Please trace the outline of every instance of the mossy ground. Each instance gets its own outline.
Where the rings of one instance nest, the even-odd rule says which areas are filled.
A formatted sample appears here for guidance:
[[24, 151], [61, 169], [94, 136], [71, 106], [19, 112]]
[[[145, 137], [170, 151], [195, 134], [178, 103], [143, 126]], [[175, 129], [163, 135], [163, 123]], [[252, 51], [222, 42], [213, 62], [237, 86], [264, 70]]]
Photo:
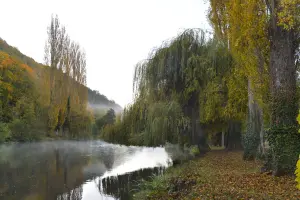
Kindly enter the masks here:
[[176, 167], [169, 168], [164, 175], [160, 176], [154, 177], [151, 182], [144, 182], [140, 184], [141, 191], [135, 194], [134, 198], [139, 200], [144, 199], [194, 199], [281, 199], [300, 199], [300, 192], [296, 187], [295, 177], [288, 176], [274, 177], [266, 173], [260, 173], [261, 162], [257, 161], [242, 161], [242, 152], [212, 151], [205, 156], [188, 162]]

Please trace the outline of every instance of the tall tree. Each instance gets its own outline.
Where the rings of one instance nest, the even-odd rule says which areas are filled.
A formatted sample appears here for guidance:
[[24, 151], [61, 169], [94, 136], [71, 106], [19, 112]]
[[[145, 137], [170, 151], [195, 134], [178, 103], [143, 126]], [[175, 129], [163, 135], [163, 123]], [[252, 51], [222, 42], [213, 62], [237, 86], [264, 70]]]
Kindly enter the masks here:
[[[141, 144], [154, 146], [164, 144], [166, 141], [175, 143], [196, 145], [204, 151], [208, 148], [206, 140], [207, 134], [214, 132], [211, 128], [218, 124], [220, 129], [227, 129], [229, 120], [238, 120], [238, 115], [242, 115], [243, 106], [237, 102], [242, 100], [229, 102], [227, 96], [237, 91], [228, 91], [228, 85], [239, 82], [228, 81], [228, 76], [231, 72], [232, 60], [225, 43], [217, 41], [208, 37], [204, 31], [194, 29], [192, 30], [187, 30], [174, 39], [164, 43], [162, 46], [151, 53], [148, 59], [137, 64], [134, 77], [134, 83], [135, 103], [124, 110], [121, 123], [124, 129], [120, 135], [122, 139], [127, 138], [127, 143]], [[240, 106], [234, 117], [228, 113], [238, 106]], [[111, 128], [115, 136], [116, 129]], [[245, 99], [240, 97], [236, 99]]]
[[[79, 120], [81, 113], [83, 117], [86, 115], [87, 101], [86, 72], [86, 58], [84, 50], [80, 46], [79, 44], [72, 41], [67, 34], [64, 26], [60, 24], [58, 16], [54, 17], [52, 15], [50, 25], [48, 28], [48, 39], [45, 46], [45, 64], [50, 66], [50, 105], [48, 111], [48, 120], [49, 132], [61, 130], [65, 123], [70, 124], [70, 116], [76, 116], [75, 118]], [[77, 112], [73, 115], [70, 115], [70, 112]], [[67, 123], [65, 119], [69, 120]]]
[[[297, 14], [299, 14], [299, 0], [269, 0], [265, 1], [259, 0], [248, 1], [232, 0], [210, 0], [211, 8], [209, 17], [217, 34], [227, 41], [239, 68], [248, 79], [248, 96], [249, 100], [248, 107], [248, 122], [250, 122], [248, 129], [248, 134], [252, 133], [254, 137], [260, 137], [261, 144], [263, 144], [262, 131], [264, 126], [271, 126], [268, 137], [271, 147], [271, 165], [275, 173], [291, 171], [295, 163], [298, 143], [295, 132], [297, 108], [296, 79], [295, 52], [299, 45], [299, 36], [296, 30], [299, 30], [299, 24]], [[252, 139], [249, 143], [258, 143]], [[268, 101], [270, 95], [270, 105]]]

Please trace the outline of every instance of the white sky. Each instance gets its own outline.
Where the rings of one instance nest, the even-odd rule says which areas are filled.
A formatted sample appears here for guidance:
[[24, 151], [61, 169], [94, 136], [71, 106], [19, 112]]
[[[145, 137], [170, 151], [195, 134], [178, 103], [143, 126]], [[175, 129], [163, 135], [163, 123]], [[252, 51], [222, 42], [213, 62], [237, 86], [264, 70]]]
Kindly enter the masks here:
[[165, 40], [174, 37], [185, 28], [209, 28], [206, 17], [208, 5], [204, 0], [84, 0], [0, 0], [0, 17], [1, 21], [0, 32], [0, 37], [5, 40], [11, 45], [16, 47], [23, 53], [39, 62], [43, 62], [44, 46], [47, 36], [47, 27], [50, 22], [51, 14], [57, 14], [62, 24], [66, 26], [67, 32], [73, 40], [77, 41], [86, 50], [87, 58], [87, 85], [92, 89], [97, 90], [109, 98], [114, 100], [123, 107], [132, 101], [132, 83], [134, 68], [136, 63], [146, 58], [148, 54], [153, 47], [158, 46]]

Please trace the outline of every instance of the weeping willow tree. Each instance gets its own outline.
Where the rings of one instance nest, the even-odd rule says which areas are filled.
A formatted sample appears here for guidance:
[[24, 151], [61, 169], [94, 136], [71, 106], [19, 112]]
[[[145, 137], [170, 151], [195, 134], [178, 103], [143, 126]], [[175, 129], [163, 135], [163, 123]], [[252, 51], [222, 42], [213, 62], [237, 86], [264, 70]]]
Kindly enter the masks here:
[[206, 80], [204, 73], [206, 73], [205, 67], [205, 57], [200, 55], [207, 54], [208, 49], [204, 32], [195, 30], [187, 30], [173, 40], [165, 43], [159, 48], [151, 54], [147, 60], [136, 67], [134, 79], [134, 91], [140, 99], [147, 99], [151, 105], [151, 103], [159, 101], [170, 101], [175, 100], [180, 105], [185, 116], [189, 117], [191, 121], [191, 130], [189, 134], [190, 142], [197, 141], [197, 134], [202, 134], [199, 126], [197, 122], [199, 121], [199, 90]]
[[178, 103], [174, 101], [170, 102], [158, 102], [151, 105], [147, 113], [147, 118], [144, 131], [141, 136], [145, 145], [149, 146], [158, 145], [163, 145], [167, 141], [173, 143], [178, 143], [183, 145], [185, 140], [184, 136], [181, 131], [189, 129], [189, 119], [183, 115], [182, 109]]
[[[239, 103], [230, 102], [227, 95], [233, 92], [228, 90], [228, 85], [233, 83], [227, 80], [231, 72], [232, 60], [227, 48], [226, 44], [211, 38], [203, 30], [195, 29], [189, 29], [180, 34], [179, 36], [169, 41], [165, 42], [158, 48], [152, 51], [147, 59], [137, 64], [135, 70], [133, 87], [135, 96], [135, 103], [124, 110], [121, 122], [124, 130], [122, 136], [126, 135], [127, 142], [131, 144], [157, 145], [164, 144], [166, 141], [176, 143], [184, 144], [184, 143], [196, 145], [203, 150], [207, 149], [206, 137], [210, 130], [218, 125], [222, 129], [226, 129], [230, 120], [234, 121], [239, 120], [243, 117], [238, 118], [244, 111], [242, 107]], [[234, 110], [237, 105], [241, 107]]]

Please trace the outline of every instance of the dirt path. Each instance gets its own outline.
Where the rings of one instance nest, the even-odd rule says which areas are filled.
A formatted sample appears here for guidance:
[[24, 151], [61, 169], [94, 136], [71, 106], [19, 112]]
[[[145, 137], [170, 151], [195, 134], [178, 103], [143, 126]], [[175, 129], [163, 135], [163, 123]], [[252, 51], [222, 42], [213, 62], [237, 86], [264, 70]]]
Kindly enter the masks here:
[[296, 199], [300, 200], [300, 191], [296, 190], [294, 177], [282, 176], [284, 177], [273, 177], [270, 175], [259, 173], [260, 166], [259, 162], [242, 160], [242, 152], [211, 151], [204, 157], [191, 161], [176, 168], [171, 169], [164, 175], [168, 178], [163, 179], [166, 186], [159, 187], [154, 190], [149, 190], [147, 199], [230, 199], [278, 199], [283, 200], [292, 199]]

